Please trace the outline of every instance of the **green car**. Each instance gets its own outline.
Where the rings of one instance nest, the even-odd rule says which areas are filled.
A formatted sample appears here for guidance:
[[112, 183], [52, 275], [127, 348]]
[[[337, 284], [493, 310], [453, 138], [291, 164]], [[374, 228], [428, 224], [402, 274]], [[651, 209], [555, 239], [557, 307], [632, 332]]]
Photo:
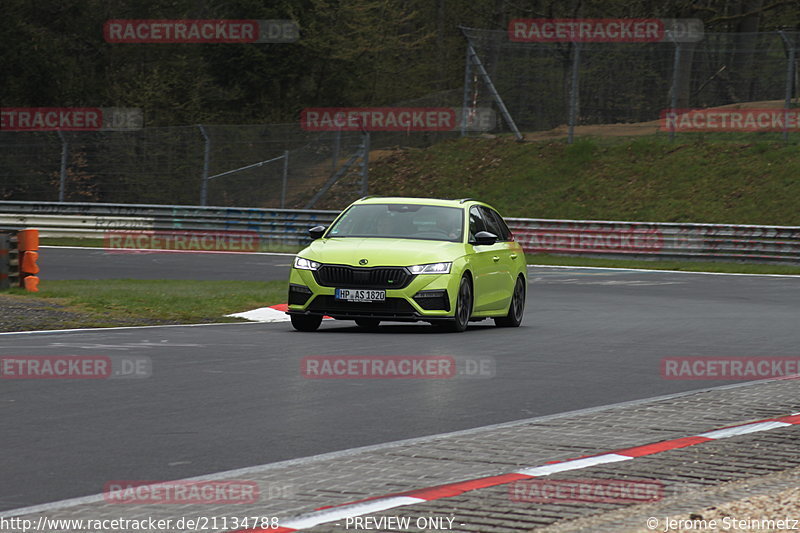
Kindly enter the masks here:
[[354, 202], [339, 215], [329, 227], [317, 226], [309, 230], [313, 242], [295, 257], [289, 280], [288, 311], [294, 328], [301, 331], [315, 331], [324, 316], [355, 321], [359, 326], [370, 329], [378, 326], [381, 321], [426, 321], [456, 332], [464, 331], [469, 322], [492, 318], [498, 326], [518, 327], [522, 321], [526, 295], [526, 261], [521, 245], [515, 241], [501, 216], [489, 205], [472, 199], [450, 200], [423, 198], [367, 197]]

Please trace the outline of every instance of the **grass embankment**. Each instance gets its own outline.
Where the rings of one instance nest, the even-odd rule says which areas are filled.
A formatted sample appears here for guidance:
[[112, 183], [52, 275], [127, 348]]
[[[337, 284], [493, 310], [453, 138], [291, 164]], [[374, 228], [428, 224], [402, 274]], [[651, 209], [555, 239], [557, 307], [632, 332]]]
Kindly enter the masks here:
[[800, 225], [800, 146], [771, 141], [750, 142], [694, 140], [685, 144], [655, 137], [648, 137], [631, 140], [580, 140], [570, 146], [562, 141], [518, 143], [505, 136], [493, 139], [469, 138], [443, 142], [426, 149], [402, 150], [373, 162], [370, 171], [370, 190], [372, 194], [450, 197], [475, 197], [492, 204], [506, 216], [567, 219], [784, 225]]
[[[286, 298], [286, 282], [220, 281], [129, 280], [130, 279], [93, 281], [41, 281], [39, 293], [28, 293], [18, 287], [0, 295], [0, 310], [4, 306], [17, 306], [12, 318], [8, 313], [0, 323], [1, 329], [12, 330], [27, 329], [25, 321], [32, 319], [38, 323], [32, 327], [64, 328], [77, 327], [97, 327], [178, 323], [227, 322], [238, 321], [223, 315], [285, 302]], [[26, 313], [25, 306], [30, 307], [30, 313]]]

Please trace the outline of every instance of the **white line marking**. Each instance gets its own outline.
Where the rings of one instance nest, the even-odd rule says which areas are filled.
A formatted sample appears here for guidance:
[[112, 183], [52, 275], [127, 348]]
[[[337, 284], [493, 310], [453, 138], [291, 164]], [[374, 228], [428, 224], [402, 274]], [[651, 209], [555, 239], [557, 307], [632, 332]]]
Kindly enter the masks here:
[[80, 332], [98, 332], [122, 330], [139, 329], [165, 328], [184, 327], [221, 326], [256, 324], [262, 323], [260, 322], [230, 322], [226, 323], [210, 323], [188, 324], [171, 324], [159, 325], [137, 326], [131, 326], [88, 328], [62, 329], [60, 330], [41, 330], [14, 332], [0, 332], [0, 335], [20, 335], [43, 334], [71, 333]]
[[242, 318], [250, 321], [271, 323], [272, 322], [287, 322], [291, 320], [290, 316], [283, 311], [280, 311], [270, 307], [264, 307], [227, 315], [224, 316]]
[[800, 275], [784, 274], [763, 274], [741, 273], [711, 272], [694, 271], [672, 270], [649, 269], [633, 268], [611, 267], [594, 267], [584, 266], [552, 265], [529, 264], [526, 267], [549, 268], [578, 269], [607, 270], [629, 271], [642, 272], [650, 272], [684, 274], [722, 275], [733, 276], [746, 276], [769, 277], [782, 277], [799, 279]]
[[601, 464], [623, 461], [633, 459], [633, 457], [610, 453], [592, 457], [567, 461], [564, 462], [516, 470], [515, 473], [534, 476], [544, 476], [560, 472], [585, 468]]
[[422, 503], [427, 501], [419, 498], [403, 496], [395, 496], [371, 501], [347, 505], [305, 514], [281, 523], [281, 527], [285, 527], [300, 530], [310, 528], [320, 524], [348, 518], [382, 511], [398, 507]]
[[722, 439], [751, 433], [771, 430], [780, 427], [791, 426], [792, 424], [776, 421], [770, 422], [762, 422], [718, 430], [700, 434], [697, 436], [715, 439]]

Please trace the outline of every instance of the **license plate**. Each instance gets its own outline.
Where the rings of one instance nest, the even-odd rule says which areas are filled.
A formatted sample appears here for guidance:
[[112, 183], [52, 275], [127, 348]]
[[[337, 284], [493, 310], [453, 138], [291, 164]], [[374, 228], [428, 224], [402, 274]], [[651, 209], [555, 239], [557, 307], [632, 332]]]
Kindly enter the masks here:
[[355, 289], [337, 289], [335, 291], [335, 298], [338, 300], [342, 300], [354, 302], [364, 302], [385, 301], [385, 290]]

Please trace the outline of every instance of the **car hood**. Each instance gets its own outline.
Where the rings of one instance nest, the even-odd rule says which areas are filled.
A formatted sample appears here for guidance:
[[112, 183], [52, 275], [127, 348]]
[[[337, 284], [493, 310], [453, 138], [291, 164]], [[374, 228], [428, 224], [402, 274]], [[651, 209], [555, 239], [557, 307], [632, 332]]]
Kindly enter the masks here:
[[408, 266], [418, 264], [452, 261], [464, 254], [464, 243], [412, 239], [354, 238], [333, 238], [317, 240], [297, 255], [326, 264], [341, 264], [359, 266], [362, 259], [366, 259], [368, 263], [360, 266]]

